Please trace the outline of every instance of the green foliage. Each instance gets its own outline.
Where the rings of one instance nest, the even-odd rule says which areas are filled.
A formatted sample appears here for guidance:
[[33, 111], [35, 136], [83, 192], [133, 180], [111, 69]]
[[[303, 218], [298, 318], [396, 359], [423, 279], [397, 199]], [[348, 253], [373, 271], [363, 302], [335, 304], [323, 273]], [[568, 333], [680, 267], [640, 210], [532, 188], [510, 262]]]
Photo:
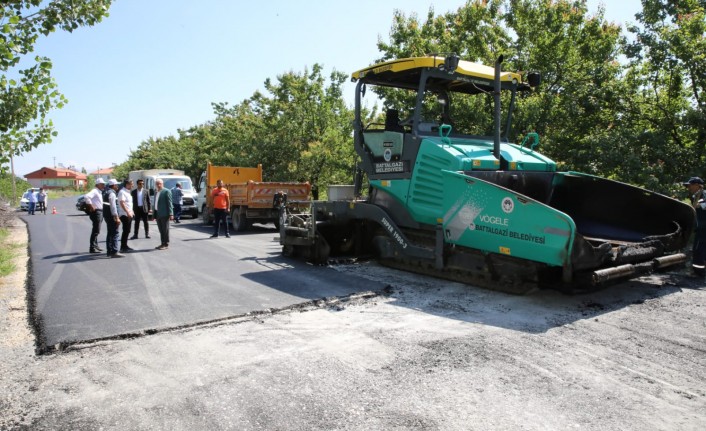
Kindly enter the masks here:
[[[635, 41], [628, 40], [618, 25], [606, 21], [603, 8], [589, 13], [585, 0], [469, 0], [455, 11], [436, 16], [432, 8], [423, 19], [396, 11], [388, 39], [377, 41], [381, 56], [373, 62], [420, 55], [456, 53], [463, 59], [492, 65], [501, 53], [505, 58], [503, 70], [542, 72], [543, 83], [536, 91], [519, 95], [509, 140], [519, 142], [528, 131], [540, 132], [543, 152], [557, 161], [561, 169], [582, 171], [675, 195], [682, 191], [677, 183], [691, 175], [706, 175], [706, 29], [705, 0], [643, 0], [643, 11], [635, 17], [640, 25], [629, 28]], [[214, 121], [179, 131], [177, 136], [146, 139], [115, 172], [121, 178], [130, 170], [163, 167], [181, 168], [196, 180], [208, 161], [218, 165], [255, 166], [262, 163], [266, 180], [307, 180], [319, 186], [350, 181], [356, 160], [351, 141], [351, 110], [344, 104], [340, 88], [347, 75], [335, 71], [325, 80], [320, 64], [299, 74], [291, 71], [265, 81], [264, 90], [237, 104], [214, 103]], [[477, 134], [489, 134], [492, 129], [492, 98], [488, 96], [454, 97], [452, 116], [458, 128]], [[375, 89], [384, 107], [398, 109], [404, 119], [415, 98], [410, 92], [388, 89]], [[381, 121], [377, 105], [364, 114], [367, 123]]]
[[17, 199], [13, 202], [12, 185], [12, 178], [10, 174], [6, 172], [0, 172], [0, 199], [5, 200], [11, 202], [12, 206], [19, 204], [19, 200], [24, 192], [31, 187], [30, 183], [26, 181], [16, 177], [15, 180], [15, 187]]
[[51, 75], [52, 63], [48, 57], [35, 56], [33, 64], [22, 66], [19, 61], [32, 62], [28, 57], [40, 36], [47, 36], [58, 29], [71, 32], [81, 26], [92, 26], [107, 16], [107, 11], [113, 0], [85, 0], [77, 2], [70, 0], [55, 0], [47, 2], [39, 0], [20, 0], [11, 2], [3, 2], [0, 10], [0, 166], [9, 160], [10, 154], [19, 155], [32, 149], [43, 143], [50, 143], [57, 133], [47, 115], [53, 109], [63, 107], [67, 100], [57, 89], [57, 85]]
[[9, 232], [7, 228], [0, 228], [0, 277], [4, 277], [10, 274], [14, 271], [15, 267], [13, 260], [21, 246], [22, 245], [9, 243]]
[[249, 109], [259, 117], [259, 121], [250, 118], [259, 139], [250, 138], [248, 152], [259, 156], [268, 180], [308, 181], [319, 186], [343, 180], [342, 172], [352, 173], [355, 159], [353, 149], [350, 143], [352, 114], [343, 101], [341, 86], [348, 76], [335, 71], [329, 76], [328, 87], [322, 73], [322, 67], [316, 63], [310, 73], [307, 69], [301, 74], [291, 72], [278, 76], [278, 82], [274, 83], [269, 79], [265, 81], [266, 94], [257, 93], [246, 102]]
[[[504, 70], [542, 71], [543, 83], [539, 90], [519, 97], [510, 140], [519, 141], [525, 132], [536, 131], [542, 135], [542, 151], [557, 161], [562, 169], [578, 170], [642, 186], [668, 194], [679, 193], [679, 180], [690, 175], [704, 175], [706, 135], [706, 21], [704, 13], [706, 1], [643, 0], [643, 12], [636, 16], [641, 26], [629, 28], [638, 38], [629, 43], [618, 26], [605, 20], [602, 6], [596, 13], [588, 13], [585, 0], [470, 0], [456, 11], [436, 16], [431, 9], [423, 23], [414, 15], [395, 14], [389, 40], [377, 42], [382, 55], [379, 60], [436, 53], [458, 53], [462, 59], [492, 64], [499, 54], [504, 54]], [[454, 119], [479, 132], [489, 131], [491, 106], [487, 96], [471, 100], [454, 101]], [[409, 105], [410, 96], [383, 89], [379, 93], [385, 106], [399, 109]], [[619, 62], [623, 55], [630, 59], [629, 64]]]
[[[657, 171], [654, 178], [660, 178], [659, 172], [680, 172], [682, 178], [694, 175], [706, 175], [706, 78], [706, 0], [688, 0], [676, 2], [660, 0], [642, 0], [643, 11], [637, 15], [640, 26], [631, 26], [628, 30], [636, 36], [635, 42], [625, 44], [625, 52], [631, 62], [627, 80], [634, 95], [634, 107], [627, 112], [635, 135], [639, 136], [646, 153], [651, 155], [648, 172]], [[676, 193], [680, 187], [672, 182], [671, 192]]]
[[302, 73], [289, 72], [278, 76], [276, 81], [267, 78], [264, 84], [266, 93], [256, 92], [248, 99], [232, 107], [225, 103], [214, 103], [215, 120], [206, 124], [179, 131], [179, 135], [162, 138], [149, 138], [131, 153], [128, 160], [116, 168], [116, 175], [121, 178], [131, 170], [157, 168], [170, 168], [183, 169], [192, 179], [197, 179], [209, 161], [215, 165], [254, 167], [262, 163], [265, 181], [308, 181], [319, 186], [336, 182], [350, 182], [355, 162], [355, 154], [351, 144], [352, 112], [345, 106], [341, 86], [348, 76], [335, 71], [325, 80], [321, 65], [315, 64], [311, 71], [306, 70]]

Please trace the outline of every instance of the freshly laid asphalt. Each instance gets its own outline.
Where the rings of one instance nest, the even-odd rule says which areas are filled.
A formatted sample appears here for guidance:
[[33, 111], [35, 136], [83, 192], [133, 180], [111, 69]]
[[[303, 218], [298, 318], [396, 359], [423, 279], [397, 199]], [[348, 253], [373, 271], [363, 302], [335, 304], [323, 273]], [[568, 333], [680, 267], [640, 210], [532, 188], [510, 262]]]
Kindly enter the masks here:
[[[40, 348], [59, 348], [79, 342], [146, 333], [244, 315], [248, 313], [284, 308], [322, 298], [345, 296], [362, 291], [380, 290], [385, 286], [354, 276], [344, 276], [328, 268], [315, 266], [281, 256], [276, 229], [271, 225], [255, 225], [249, 232], [211, 239], [213, 227], [202, 225], [200, 219], [186, 219], [171, 225], [169, 250], [154, 250], [159, 244], [159, 233], [155, 222], [150, 222], [150, 239], [145, 239], [141, 228], [139, 239], [128, 242], [134, 250], [121, 259], [109, 258], [104, 254], [89, 254], [90, 219], [85, 214], [75, 210], [75, 198], [63, 198], [50, 202], [47, 214], [23, 215], [28, 225], [30, 237], [31, 287], [34, 301], [34, 320], [38, 330]], [[106, 226], [103, 222], [99, 241], [105, 250]], [[53, 206], [57, 214], [51, 214]]]

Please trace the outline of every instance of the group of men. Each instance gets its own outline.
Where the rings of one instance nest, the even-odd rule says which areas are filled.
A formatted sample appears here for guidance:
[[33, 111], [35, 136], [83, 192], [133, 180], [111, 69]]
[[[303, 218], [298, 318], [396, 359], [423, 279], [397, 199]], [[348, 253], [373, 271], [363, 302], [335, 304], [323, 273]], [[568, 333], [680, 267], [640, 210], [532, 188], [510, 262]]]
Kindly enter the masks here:
[[[133, 249], [128, 244], [128, 239], [138, 239], [140, 221], [144, 226], [145, 238], [150, 238], [148, 218], [151, 208], [160, 234], [160, 245], [155, 248], [158, 250], [166, 250], [169, 246], [169, 224], [172, 219], [179, 223], [183, 193], [179, 183], [172, 190], [166, 189], [162, 179], [155, 180], [156, 192], [154, 198], [154, 208], [151, 207], [150, 196], [145, 188], [143, 180], [137, 180], [137, 188], [133, 190], [133, 181], [128, 179], [121, 183], [111, 178], [107, 183], [102, 178], [98, 178], [94, 187], [85, 197], [92, 226], [89, 249], [89, 253], [100, 253], [104, 250], [98, 246], [98, 238], [102, 221], [105, 220], [107, 226], [106, 253], [109, 258], [120, 258]], [[226, 237], [230, 238], [227, 222], [227, 210], [230, 206], [228, 190], [223, 187], [222, 181], [218, 180], [216, 188], [212, 191], [215, 218], [215, 231], [213, 237], [217, 237], [219, 232], [219, 223], [223, 223]], [[134, 234], [130, 238], [131, 226], [134, 220]], [[120, 225], [122, 225], [122, 234], [118, 242]]]
[[29, 215], [35, 215], [35, 211], [38, 211], [46, 215], [46, 210], [48, 202], [47, 194], [45, 190], [41, 186], [37, 192], [35, 192], [31, 189], [26, 192], [23, 196], [28, 202], [28, 206], [27, 210]]
[[[133, 250], [128, 244], [128, 239], [138, 239], [140, 221], [144, 224], [145, 238], [150, 238], [149, 231], [148, 215], [151, 208], [150, 198], [142, 180], [137, 180], [137, 188], [133, 190], [133, 181], [128, 179], [121, 183], [114, 179], [110, 179], [107, 183], [101, 178], [97, 178], [94, 189], [85, 195], [92, 227], [89, 249], [89, 253], [99, 253], [103, 252], [98, 243], [98, 237], [102, 221], [105, 220], [107, 227], [106, 246], [107, 257], [116, 258], [124, 257], [126, 253]], [[159, 179], [155, 182], [156, 190], [153, 213], [160, 233], [160, 245], [155, 248], [164, 251], [169, 245], [169, 221], [174, 219], [172, 199], [172, 192], [164, 187], [163, 180]], [[135, 225], [134, 235], [130, 238], [131, 226], [134, 219]], [[122, 234], [119, 239], [119, 228], [122, 224]]]

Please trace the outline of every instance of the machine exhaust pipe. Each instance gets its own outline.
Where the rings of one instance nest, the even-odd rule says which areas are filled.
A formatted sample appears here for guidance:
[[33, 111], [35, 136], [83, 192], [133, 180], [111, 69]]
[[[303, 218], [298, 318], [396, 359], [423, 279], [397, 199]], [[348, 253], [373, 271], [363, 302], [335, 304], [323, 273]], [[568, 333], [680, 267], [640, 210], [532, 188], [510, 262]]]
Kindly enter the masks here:
[[[501, 86], [500, 81], [501, 65], [504, 59], [502, 55], [500, 55], [495, 62], [494, 79], [494, 143], [493, 154], [498, 161], [501, 161], [500, 148], [500, 144], [501, 128], [500, 124], [501, 118]], [[502, 162], [501, 164], [501, 170], [502, 168]]]

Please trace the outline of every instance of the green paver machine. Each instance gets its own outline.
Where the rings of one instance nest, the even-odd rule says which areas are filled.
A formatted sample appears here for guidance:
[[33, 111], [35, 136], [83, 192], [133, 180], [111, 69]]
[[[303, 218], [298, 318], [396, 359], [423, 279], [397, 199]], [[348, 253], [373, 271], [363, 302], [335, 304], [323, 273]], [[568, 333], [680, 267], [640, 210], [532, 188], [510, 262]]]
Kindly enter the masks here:
[[[507, 142], [517, 94], [539, 85], [539, 74], [528, 74], [525, 82], [520, 74], [501, 71], [502, 57], [491, 67], [461, 60], [454, 55], [407, 58], [377, 64], [353, 73], [352, 80], [357, 83], [355, 97], [354, 145], [362, 163], [349, 194], [313, 202], [309, 214], [281, 214], [280, 237], [284, 255], [299, 255], [313, 262], [324, 263], [331, 256], [374, 256], [386, 265], [519, 294], [542, 285], [569, 291], [583, 290], [683, 263], [687, 257], [679, 251], [685, 246], [694, 226], [694, 210], [687, 204], [634, 186], [578, 172], [557, 172], [555, 163], [535, 150], [540, 138], [531, 132], [520, 145]], [[360, 103], [368, 86], [383, 86], [408, 90], [416, 101], [405, 120], [400, 121], [398, 111], [388, 109], [384, 125], [363, 124]], [[456, 128], [452, 123], [452, 101], [469, 95], [492, 97], [493, 136], [472, 135]], [[503, 114], [501, 107], [501, 92], [508, 92], [510, 101]], [[362, 198], [363, 175], [368, 176], [368, 193]]]

